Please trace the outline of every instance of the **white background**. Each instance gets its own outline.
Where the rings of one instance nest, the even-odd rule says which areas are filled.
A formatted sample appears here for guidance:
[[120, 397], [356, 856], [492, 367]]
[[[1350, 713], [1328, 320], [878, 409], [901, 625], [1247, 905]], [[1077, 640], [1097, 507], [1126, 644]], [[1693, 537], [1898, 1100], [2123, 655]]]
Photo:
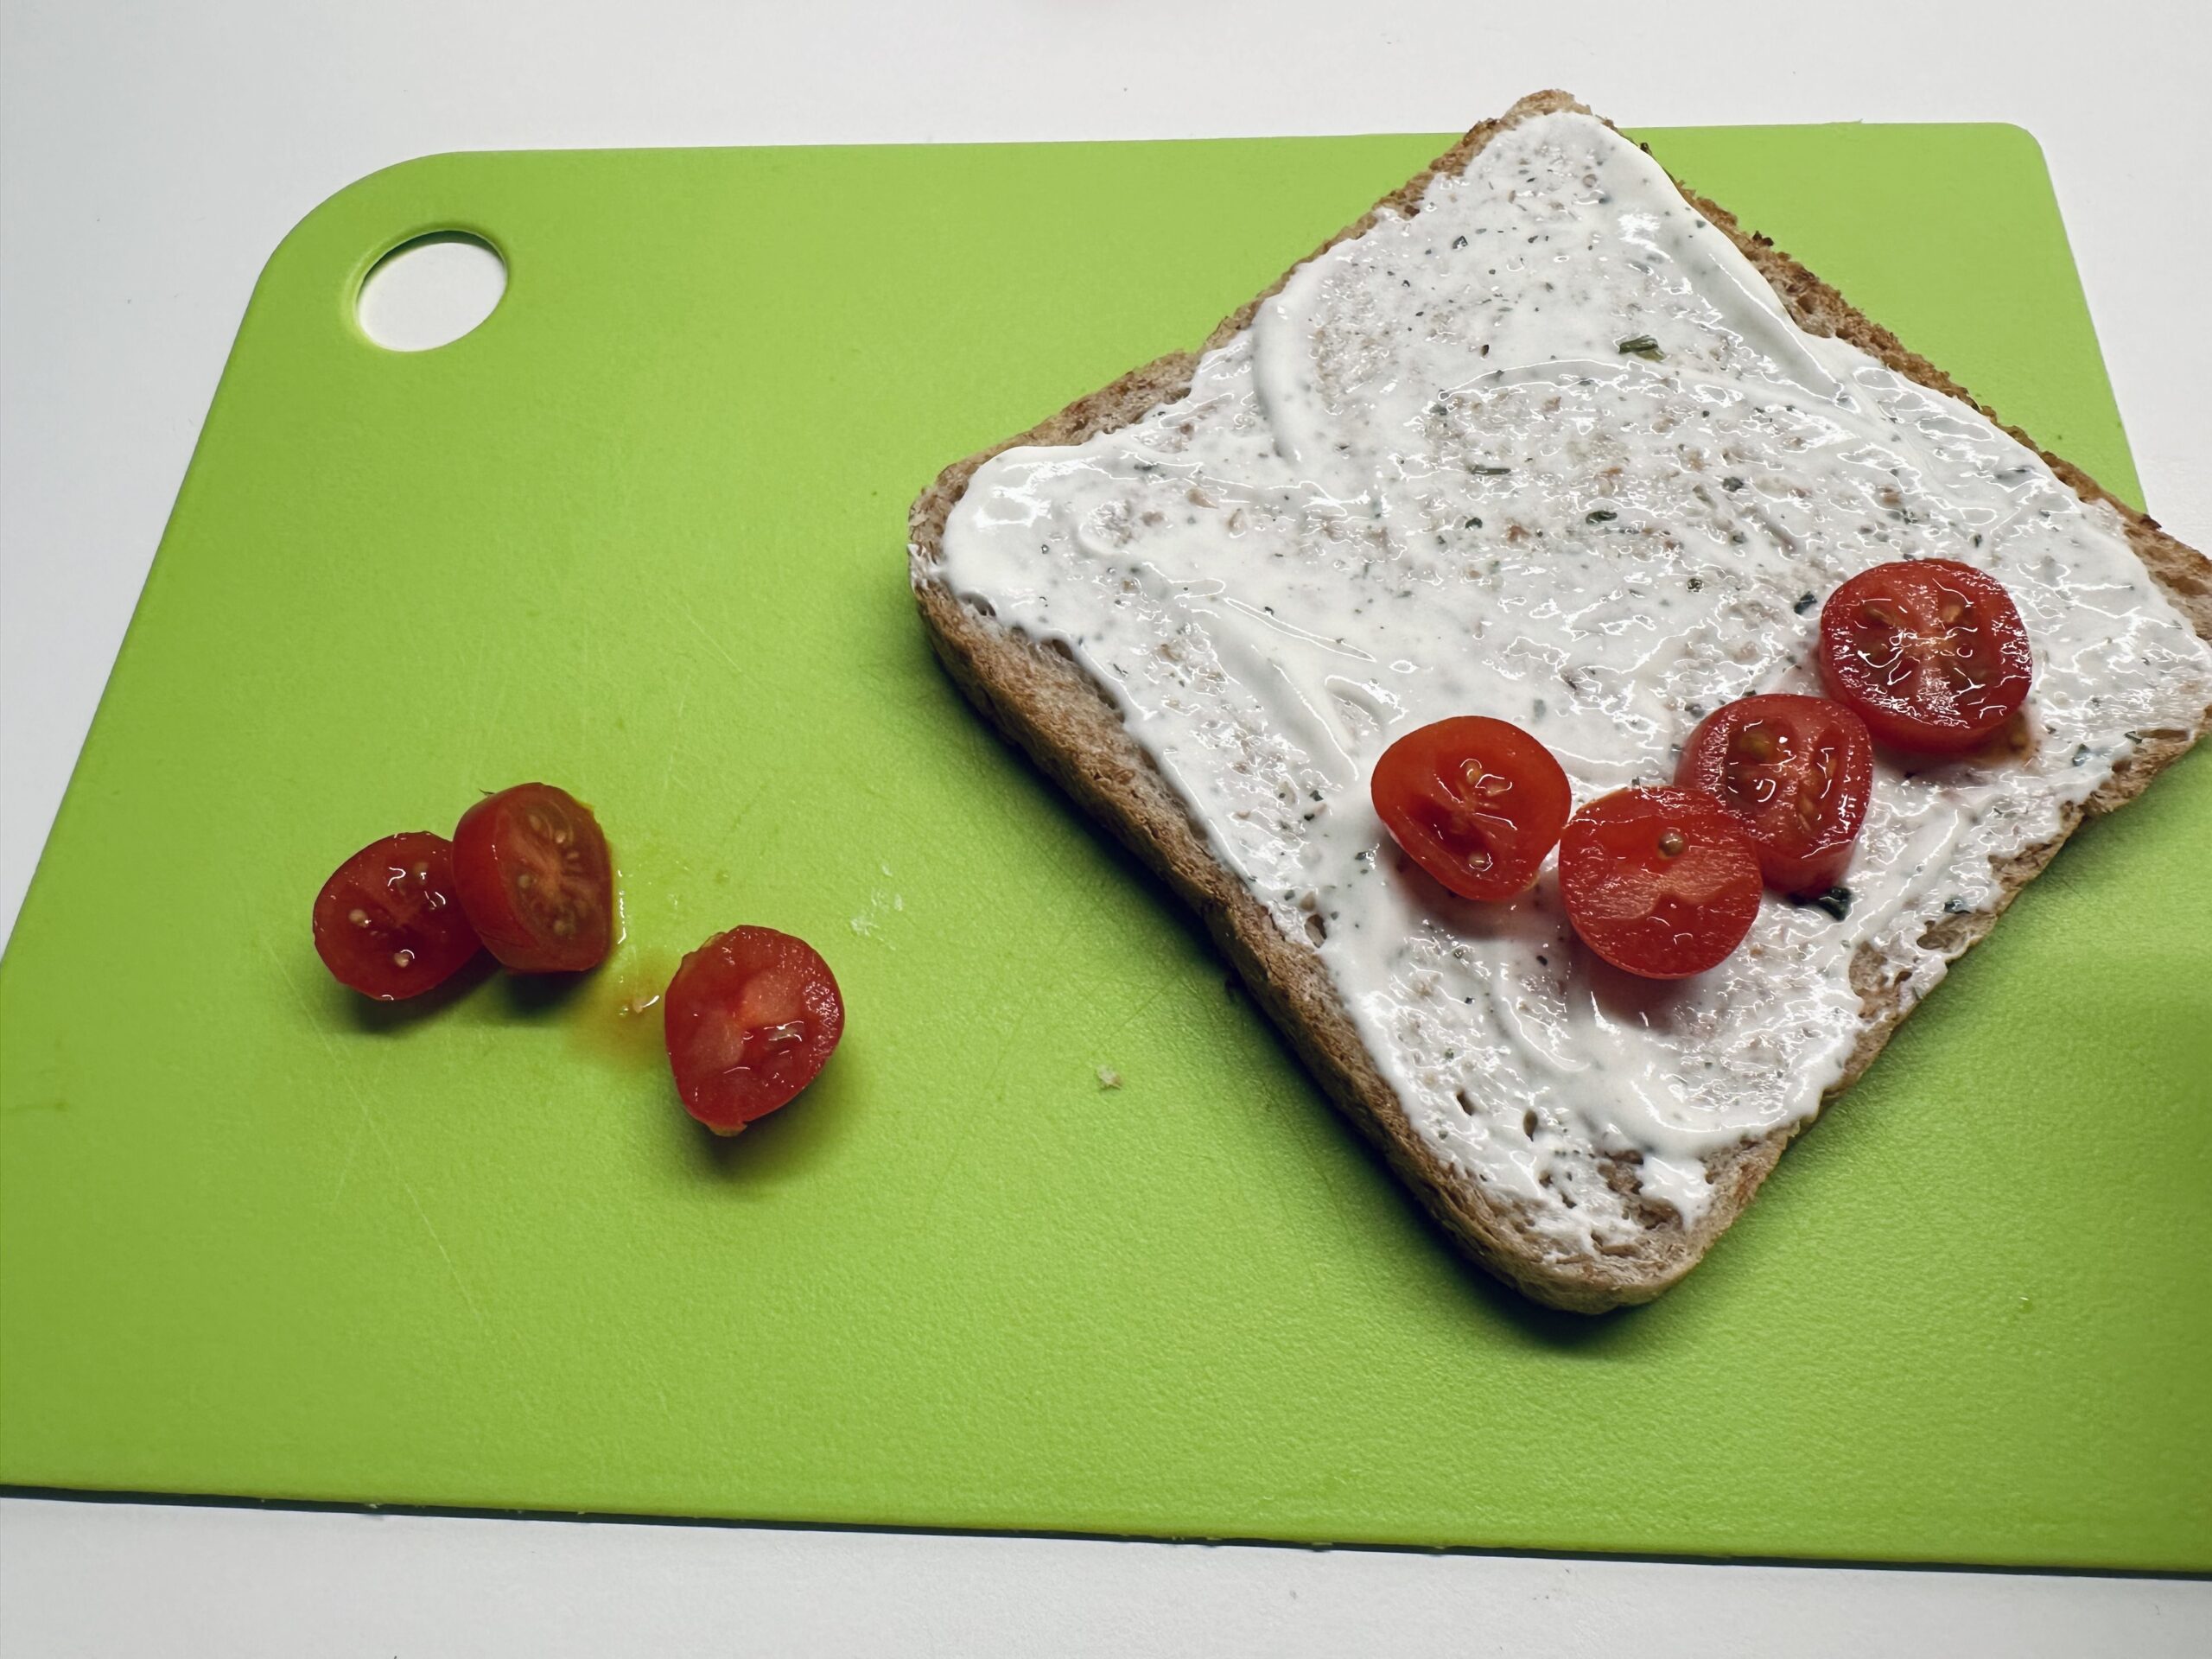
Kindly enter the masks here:
[[[931, 4], [431, 0], [218, 0], [195, 6], [94, 0], [0, 0], [0, 930], [11, 926], [260, 264], [292, 223], [348, 181], [398, 159], [444, 149], [1141, 137], [1457, 129], [1539, 86], [1563, 86], [1625, 124], [1999, 119], [2027, 126], [2044, 145], [2152, 512], [2188, 541], [2212, 545], [2212, 325], [2202, 187], [2212, 148], [2196, 3], [1585, 3], [1143, 0], [938, 0]], [[0, 1502], [0, 1644], [11, 1653], [528, 1653], [753, 1649], [937, 1652], [1325, 1652], [1395, 1643], [1404, 1653], [1614, 1649], [1631, 1639], [1646, 1652], [2177, 1651], [2212, 1627], [2212, 1586], [1980, 1575], [1567, 1562], [1518, 1559], [232, 1511], [16, 1500]]]

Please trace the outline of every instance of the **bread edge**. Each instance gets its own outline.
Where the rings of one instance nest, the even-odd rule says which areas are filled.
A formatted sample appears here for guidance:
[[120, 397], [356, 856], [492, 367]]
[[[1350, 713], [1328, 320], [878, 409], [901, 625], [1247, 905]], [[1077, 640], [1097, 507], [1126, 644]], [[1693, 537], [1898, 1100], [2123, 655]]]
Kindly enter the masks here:
[[[1129, 424], [1187, 392], [1199, 358], [1237, 334], [1303, 264], [1373, 226], [1385, 209], [1410, 214], [1438, 172], [1460, 173], [1497, 135], [1538, 114], [1588, 109], [1563, 91], [1523, 97], [1500, 117], [1478, 124], [1435, 160], [1223, 320], [1197, 350], [1169, 353], [1075, 401], [1034, 427], [950, 464], [915, 500], [909, 513], [909, 577], [931, 643], [948, 672], [977, 709], [1190, 905], [1302, 1061], [1454, 1240], [1483, 1266], [1540, 1303], [1592, 1313], [1651, 1300], [1690, 1271], [1749, 1204], [1789, 1143], [1865, 1072], [1911, 1007], [1872, 947], [1862, 947], [1851, 969], [1868, 1021], [1840, 1077], [1809, 1118], [1708, 1156], [1713, 1198], [1698, 1224], [1649, 1227], [1630, 1250], [1559, 1259], [1511, 1209], [1449, 1166], [1414, 1128], [1354, 1028], [1317, 951], [1285, 936], [1238, 876], [1208, 851], [1204, 829], [1123, 725], [1106, 692], [1068, 656], [1010, 632], [955, 595], [936, 571], [945, 521], [978, 467], [1010, 447], [1074, 445]], [[2120, 514], [2132, 550], [2200, 636], [2212, 644], [2212, 563], [1985, 405], [1763, 235], [1745, 232], [1733, 214], [1675, 181], [1677, 190], [1759, 269], [1808, 332], [1840, 337], [1917, 383], [1966, 402], [2040, 455], [2083, 499], [2107, 501]], [[2190, 731], [2150, 734], [2086, 803], [2067, 809], [2058, 835], [2001, 864], [1997, 899], [1985, 910], [1940, 918], [1920, 941], [1953, 962], [1979, 941], [2082, 822], [2129, 801], [2203, 732], [2210, 712]]]

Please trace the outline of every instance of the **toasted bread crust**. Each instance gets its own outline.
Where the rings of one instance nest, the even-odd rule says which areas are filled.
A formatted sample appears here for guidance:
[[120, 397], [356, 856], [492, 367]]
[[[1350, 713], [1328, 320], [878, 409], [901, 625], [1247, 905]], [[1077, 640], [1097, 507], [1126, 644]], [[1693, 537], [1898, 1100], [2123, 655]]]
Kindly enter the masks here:
[[[1236, 875], [1212, 856], [1183, 801], [1126, 729], [1104, 690], [1067, 656], [1010, 632], [953, 594], [938, 574], [944, 524], [977, 467], [1016, 445], [1074, 445], [1131, 423], [1188, 391], [1200, 354], [1232, 339], [1291, 274], [1224, 319], [1198, 352], [1174, 353], [1134, 370], [1022, 433], [949, 466], [912, 505], [909, 534], [910, 578], [931, 641], [950, 673], [977, 708], [1190, 904], [1306, 1065], [1440, 1223], [1482, 1264], [1540, 1302], [1589, 1313], [1652, 1300], [1688, 1272], [1747, 1205], [1802, 1122], [1709, 1155], [1705, 1166], [1715, 1191], [1704, 1218], [1687, 1229], [1668, 1211], [1625, 1249], [1574, 1258], [1553, 1257], [1523, 1217], [1449, 1166], [1415, 1130], [1355, 1030], [1315, 950], [1285, 935]], [[1995, 416], [1942, 371], [1904, 346], [1764, 236], [1745, 232], [1732, 214], [1683, 188], [1684, 199], [1727, 235], [1767, 277], [1802, 327], [1847, 340], [1901, 374]], [[2134, 797], [2204, 729], [2150, 734], [2084, 806], [2068, 810], [2060, 835], [2002, 865], [1998, 897], [1986, 910], [1941, 918], [1921, 942], [1953, 960], [1975, 944], [2084, 817], [2112, 810]], [[2133, 550], [2201, 637], [2212, 643], [2212, 563], [2016, 428], [2005, 427], [2085, 499], [2108, 501], [2120, 514]], [[1522, 99], [1498, 119], [1484, 122], [1314, 252], [1366, 231], [1384, 210], [1412, 213], [1437, 172], [1460, 172], [1499, 131], [1535, 115], [1585, 107], [1555, 90]], [[1822, 1096], [1823, 1109], [1869, 1065], [1910, 1008], [1872, 948], [1862, 948], [1851, 969], [1867, 1022], [1840, 1081]]]

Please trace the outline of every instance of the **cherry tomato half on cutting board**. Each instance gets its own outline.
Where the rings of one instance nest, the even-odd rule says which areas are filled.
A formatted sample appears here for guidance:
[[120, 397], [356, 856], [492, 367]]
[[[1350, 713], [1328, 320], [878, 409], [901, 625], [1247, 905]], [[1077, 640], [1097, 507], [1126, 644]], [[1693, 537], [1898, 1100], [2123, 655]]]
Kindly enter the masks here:
[[331, 875], [315, 900], [312, 925], [315, 950], [335, 978], [351, 988], [380, 1001], [397, 1001], [421, 994], [444, 982], [477, 954], [480, 942], [455, 898], [451, 843], [434, 833], [417, 831], [385, 836], [355, 853]]
[[459, 899], [484, 944], [504, 966], [518, 972], [580, 972], [595, 966], [607, 956], [613, 933], [613, 880], [607, 843], [590, 809], [560, 788], [531, 782], [489, 795], [467, 810], [455, 830], [453, 859]]
[[1872, 782], [1872, 748], [1866, 724], [1845, 705], [1821, 697], [1775, 694], [1751, 696], [1724, 706], [1706, 717], [1692, 734], [1681, 753], [1675, 780], [1679, 786], [1710, 794], [1733, 816], [1755, 845], [1764, 880], [1783, 893], [1799, 895], [1821, 893], [1840, 883], [1865, 819]]
[[2029, 637], [2015, 604], [1997, 580], [1971, 567], [1948, 560], [1922, 559], [1879, 564], [1847, 580], [1831, 594], [1821, 612], [1819, 659], [1825, 689], [1863, 719], [1875, 739], [1904, 750], [1929, 753], [1955, 753], [1974, 747], [2003, 726], [2025, 702], [2033, 673]]
[[1586, 804], [1569, 822], [1559, 842], [1559, 878], [1568, 918], [1585, 943], [1604, 960], [1634, 975], [1659, 979], [1681, 978], [1707, 970], [1725, 959], [1746, 935], [1761, 902], [1761, 874], [1755, 846], [1732, 817], [1708, 795], [1679, 788], [1638, 788], [1618, 791]]
[[826, 962], [804, 941], [766, 927], [741, 926], [712, 938], [683, 960], [664, 1000], [664, 1038], [679, 1094], [690, 1115], [718, 1134], [731, 1135], [790, 1101], [817, 1077], [841, 1039], [845, 1013], [837, 984]]
[[1406, 734], [1388, 747], [1375, 768], [1370, 788], [1375, 810], [1399, 843], [1426, 872], [1451, 891], [1468, 899], [1496, 901], [1512, 898], [1530, 886], [1567, 821], [1571, 805], [1570, 785], [1558, 762], [1541, 741], [1516, 725], [1488, 717], [1470, 715], [1445, 719]]

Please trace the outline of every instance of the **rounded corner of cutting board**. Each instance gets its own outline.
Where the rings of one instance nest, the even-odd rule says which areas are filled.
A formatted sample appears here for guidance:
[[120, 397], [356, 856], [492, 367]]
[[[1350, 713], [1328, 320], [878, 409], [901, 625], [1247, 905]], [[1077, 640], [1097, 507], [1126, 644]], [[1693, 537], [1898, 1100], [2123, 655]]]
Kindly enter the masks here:
[[337, 264], [341, 291], [350, 296], [373, 267], [393, 251], [421, 237], [450, 232], [464, 232], [489, 243], [505, 258], [510, 257], [501, 236], [474, 211], [458, 207], [464, 197], [454, 188], [456, 177], [487, 153], [449, 150], [428, 153], [385, 164], [338, 187], [302, 214], [272, 247], [256, 279], [252, 297], [258, 302], [302, 259]]

